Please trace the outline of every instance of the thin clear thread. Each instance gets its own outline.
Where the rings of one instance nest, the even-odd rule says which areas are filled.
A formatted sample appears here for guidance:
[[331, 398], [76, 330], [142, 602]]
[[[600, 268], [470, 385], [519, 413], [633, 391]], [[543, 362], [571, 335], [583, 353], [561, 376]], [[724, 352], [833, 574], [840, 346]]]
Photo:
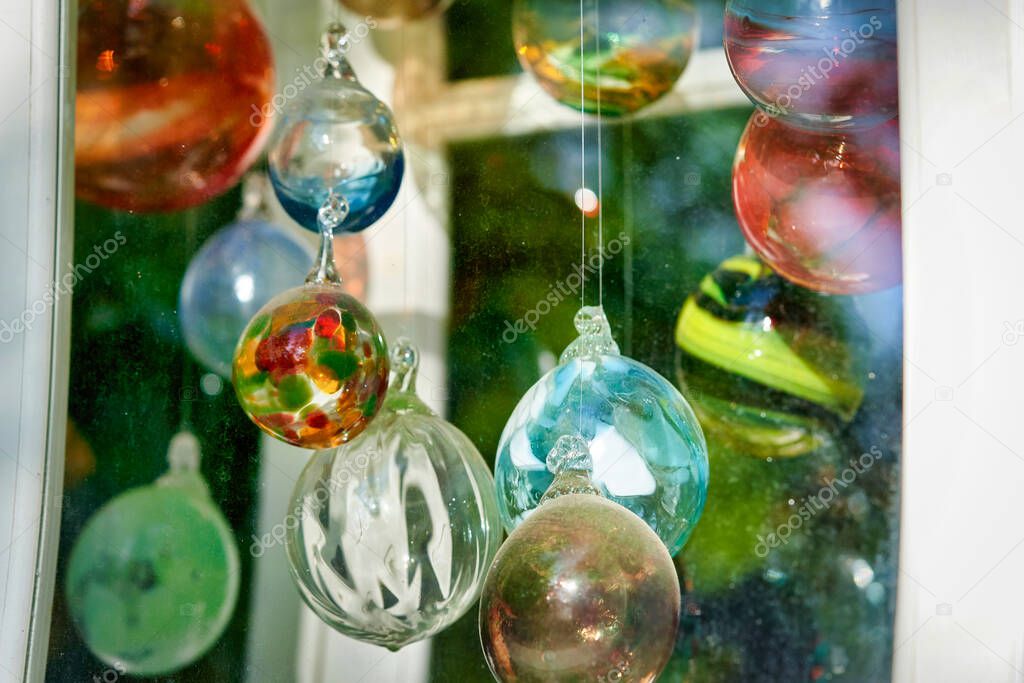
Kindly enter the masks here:
[[633, 308], [634, 292], [633, 269], [633, 242], [634, 200], [632, 180], [633, 152], [633, 127], [631, 121], [626, 121], [623, 128], [624, 148], [623, 160], [624, 232], [628, 237], [629, 241], [624, 250], [623, 274], [625, 309], [625, 347], [626, 355], [632, 356], [633, 350]]
[[[585, 34], [584, 25], [585, 19], [584, 0], [580, 0], [580, 115], [581, 137], [581, 188], [586, 189], [586, 122], [585, 111], [586, 107], [585, 84]], [[581, 206], [581, 257], [581, 274], [585, 273], [586, 259], [586, 215]], [[578, 422], [579, 420], [579, 435], [583, 437], [583, 414], [584, 386], [582, 371], [582, 358], [575, 361], [580, 364], [580, 396]], [[585, 289], [586, 275], [581, 278], [581, 308], [586, 306]], [[585, 191], [582, 195], [585, 201]]]
[[[584, 58], [585, 38], [584, 23], [585, 19], [584, 0], [580, 0], [580, 115], [581, 137], [581, 186], [585, 191], [586, 185], [586, 156], [585, 77]], [[586, 250], [586, 214], [581, 210], [581, 267], [585, 268]], [[586, 306], [585, 289], [585, 277], [581, 284], [581, 306]]]
[[602, 115], [601, 68], [601, 58], [600, 0], [595, 0], [595, 44], [597, 59], [597, 113], [598, 117], [597, 126], [598, 170], [598, 247], [599, 269], [599, 306], [603, 307], [603, 276], [604, 254], [603, 221], [603, 164]]

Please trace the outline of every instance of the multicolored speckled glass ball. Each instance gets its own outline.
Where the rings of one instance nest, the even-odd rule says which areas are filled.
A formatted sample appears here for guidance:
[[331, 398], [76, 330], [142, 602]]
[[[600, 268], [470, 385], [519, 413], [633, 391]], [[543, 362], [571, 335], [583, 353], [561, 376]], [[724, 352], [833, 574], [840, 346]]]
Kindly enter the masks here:
[[831, 294], [861, 294], [896, 286], [902, 280], [902, 260], [899, 143], [898, 121], [892, 121], [871, 129], [838, 133], [816, 133], [799, 130], [755, 113], [740, 140], [733, 172], [733, 193], [737, 219], [748, 243], [773, 270], [789, 280], [813, 290]]
[[502, 431], [494, 470], [502, 518], [509, 532], [529, 516], [554, 478], [544, 462], [560, 436], [572, 432], [587, 440], [594, 463], [593, 480], [603, 495], [639, 515], [658, 535], [673, 555], [681, 549], [698, 521], [705, 503], [709, 478], [707, 452], [703, 432], [689, 404], [671, 383], [649, 367], [619, 353], [601, 308], [586, 307], [577, 314], [576, 322], [580, 335], [563, 353], [560, 364], [544, 376], [524, 395]]
[[[96, 658], [123, 672], [140, 676], [154, 676], [172, 673], [196, 661], [217, 641], [231, 617], [239, 590], [239, 561], [235, 538], [221, 512], [210, 498], [204, 481], [195, 469], [172, 471], [155, 484], [134, 489], [111, 500], [92, 517], [75, 543], [69, 562], [65, 587], [69, 612], [80, 635]], [[190, 434], [175, 437], [179, 447], [184, 438], [187, 449], [198, 453], [198, 444]]]
[[525, 70], [532, 73], [544, 90], [562, 104], [591, 113], [613, 116], [636, 112], [660, 98], [670, 91], [685, 69], [697, 42], [698, 21], [694, 4], [688, 0], [586, 0], [582, 5], [575, 0], [515, 0], [513, 30], [516, 51]]
[[680, 612], [680, 589], [672, 560], [658, 537], [632, 512], [596, 494], [572, 493], [547, 501], [513, 532], [501, 548], [488, 575], [481, 599], [479, 625], [481, 642], [490, 670], [499, 681], [528, 683], [554, 681], [653, 681], [669, 661], [675, 644]]
[[271, 300], [253, 319], [244, 331], [236, 351], [233, 369], [233, 381], [239, 402], [251, 419], [265, 432], [283, 441], [305, 448], [327, 448], [345, 443], [361, 433], [380, 408], [388, 386], [389, 364], [386, 344], [379, 325], [370, 311], [336, 284], [312, 282], [286, 292]]

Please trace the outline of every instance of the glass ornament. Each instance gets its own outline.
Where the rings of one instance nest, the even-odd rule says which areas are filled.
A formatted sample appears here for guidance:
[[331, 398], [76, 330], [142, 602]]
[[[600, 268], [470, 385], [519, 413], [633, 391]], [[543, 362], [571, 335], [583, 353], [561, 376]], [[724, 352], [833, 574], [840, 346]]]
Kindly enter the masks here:
[[240, 405], [254, 423], [271, 436], [303, 448], [328, 448], [347, 442], [362, 432], [378, 411], [387, 389], [389, 366], [386, 343], [379, 324], [370, 311], [343, 289], [335, 266], [333, 252], [333, 230], [344, 221], [347, 208], [342, 199], [331, 194], [320, 211], [321, 245], [317, 263], [303, 286], [288, 290], [268, 302], [251, 320], [236, 345], [232, 379]]
[[360, 83], [345, 56], [349, 48], [349, 33], [339, 24], [331, 24], [323, 38], [324, 75], [310, 84], [284, 108], [270, 144], [268, 159], [271, 179], [277, 196], [287, 213], [303, 227], [316, 231], [318, 210], [331, 193], [343, 198], [350, 208], [347, 217], [339, 231], [357, 232], [371, 226], [390, 208], [398, 194], [404, 172], [404, 157], [401, 141], [391, 111]]
[[199, 471], [199, 443], [191, 433], [180, 433], [172, 441], [168, 456], [170, 470], [153, 484], [133, 489], [111, 500], [90, 519], [76, 542], [69, 560], [65, 589], [70, 615], [82, 639], [97, 658], [122, 672], [140, 676], [156, 676], [174, 672], [196, 661], [219, 639], [232, 615], [239, 589], [239, 557], [232, 531], [214, 502]]
[[495, 473], [501, 517], [509, 532], [524, 521], [539, 502], [554, 478], [546, 465], [546, 457], [561, 435], [571, 432], [585, 438], [594, 461], [593, 480], [604, 496], [636, 513], [656, 532], [673, 555], [683, 546], [700, 516], [706, 499], [709, 473], [705, 439], [693, 411], [675, 387], [649, 367], [620, 354], [601, 307], [583, 307], [574, 321], [580, 336], [565, 349], [557, 366], [545, 375], [523, 396], [504, 428], [496, 455]]
[[348, 636], [395, 650], [434, 634], [455, 622], [477, 601], [486, 571], [500, 546], [502, 531], [490, 470], [473, 444], [463, 433], [430, 410], [414, 393], [418, 361], [417, 351], [403, 339], [391, 351], [395, 382], [378, 416], [359, 440], [336, 449], [321, 451], [308, 464], [296, 486], [292, 502], [294, 522], [286, 525], [289, 565], [306, 603], [327, 623]]
[[859, 409], [864, 395], [862, 376], [850, 340], [830, 299], [796, 289], [753, 256], [736, 256], [725, 260], [717, 269], [702, 280], [697, 291], [685, 301], [675, 329], [677, 380], [684, 395], [690, 400], [709, 439], [725, 444], [732, 451], [763, 457], [791, 457], [813, 452], [830, 440], [837, 423], [849, 422]]
[[76, 196], [111, 209], [146, 212], [169, 211], [196, 206], [230, 189], [256, 159], [270, 128], [263, 112], [268, 111], [274, 84], [273, 56], [266, 34], [245, 0], [221, 0], [214, 2], [109, 0], [84, 3], [78, 14], [77, 81], [75, 132]]
[[510, 535], [498, 553], [486, 579], [480, 605], [479, 628], [484, 654], [492, 673], [498, 681], [654, 681], [672, 656], [680, 615], [680, 587], [670, 555], [656, 534], [630, 511], [599, 495], [599, 487], [588, 477], [594, 465], [588, 453], [586, 440], [578, 436], [561, 436], [547, 458], [547, 465], [557, 477], [536, 511]]
[[452, 4], [453, 0], [339, 0], [342, 6], [359, 15], [364, 16], [385, 28], [396, 28], [405, 23], [441, 14]]
[[654, 102], [670, 91], [685, 69], [697, 42], [698, 20], [694, 4], [689, 0], [587, 1], [582, 5], [574, 0], [516, 0], [513, 11], [513, 36], [516, 50], [524, 69], [533, 75], [544, 90], [562, 104], [591, 113], [617, 116], [635, 112]]
[[727, 57], [735, 79], [750, 99], [769, 115], [803, 128], [826, 130], [869, 128], [894, 118], [898, 111], [898, 83], [895, 3], [875, 0], [728, 0], [725, 13], [724, 42]]
[[185, 342], [193, 355], [207, 368], [226, 378], [230, 378], [235, 345], [250, 319], [275, 295], [301, 279], [306, 272], [313, 255], [308, 245], [296, 237], [261, 217], [258, 181], [253, 181], [247, 189], [244, 207], [237, 221], [218, 231], [205, 242], [190, 262], [185, 274], [179, 296], [179, 318]]
[[833, 294], [861, 294], [899, 285], [902, 277], [901, 223], [898, 124], [895, 120], [873, 129], [832, 134], [800, 131], [773, 119], [760, 120], [755, 113], [741, 138], [733, 171], [733, 194], [737, 219], [749, 245], [776, 272], [791, 281], [816, 291]]

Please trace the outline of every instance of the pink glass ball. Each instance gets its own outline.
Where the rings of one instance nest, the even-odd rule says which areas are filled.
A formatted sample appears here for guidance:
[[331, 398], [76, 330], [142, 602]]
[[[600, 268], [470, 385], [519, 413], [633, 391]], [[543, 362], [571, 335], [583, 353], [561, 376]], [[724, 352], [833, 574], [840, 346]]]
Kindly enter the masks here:
[[748, 243], [769, 266], [785, 278], [812, 290], [833, 294], [861, 294], [895, 286], [901, 282], [901, 221], [898, 124], [895, 120], [871, 129], [841, 133], [816, 133], [792, 128], [778, 121], [755, 113], [741, 138], [733, 171], [733, 194], [737, 218]]
[[674, 648], [680, 612], [680, 589], [672, 560], [659, 538], [640, 518], [620, 505], [598, 495], [573, 493], [543, 503], [515, 530], [500, 549], [486, 580], [480, 607], [480, 635], [486, 659], [494, 676], [502, 682], [579, 681], [653, 681], [666, 665]]

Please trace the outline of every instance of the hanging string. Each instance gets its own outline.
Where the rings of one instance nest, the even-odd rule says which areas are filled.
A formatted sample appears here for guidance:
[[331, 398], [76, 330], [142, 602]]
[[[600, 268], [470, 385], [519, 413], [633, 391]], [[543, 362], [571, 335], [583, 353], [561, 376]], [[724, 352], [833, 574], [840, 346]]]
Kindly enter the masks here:
[[[581, 188], [586, 189], [586, 117], [585, 112], [586, 106], [585, 83], [585, 19], [584, 0], [580, 0], [580, 116], [581, 138]], [[586, 214], [581, 208], [581, 268], [585, 269], [586, 249]], [[582, 276], [581, 289], [581, 307], [586, 305], [585, 291], [586, 287], [586, 278]], [[586, 271], [581, 269], [581, 273]]]
[[[586, 119], [585, 110], [586, 106], [585, 83], [585, 21], [584, 0], [580, 0], [580, 117], [581, 139], [581, 187], [585, 199], [586, 179]], [[586, 212], [581, 208], [581, 276], [581, 308], [585, 306], [586, 274]], [[582, 361], [580, 361], [580, 381], [579, 421], [578, 434], [583, 437], [583, 416], [584, 386], [582, 371]]]
[[630, 239], [624, 250], [623, 275], [625, 307], [625, 347], [626, 355], [632, 356], [633, 350], [633, 305], [634, 293], [633, 270], [634, 261], [633, 243], [634, 203], [632, 180], [633, 150], [633, 127], [632, 122], [627, 120], [623, 127], [623, 144], [624, 150], [623, 157], [624, 233]]
[[602, 111], [601, 62], [600, 0], [595, 0], [595, 44], [597, 60], [597, 109], [598, 119], [597, 123], [598, 189], [597, 195], [598, 205], [598, 247], [599, 269], [599, 306], [603, 307], [603, 277], [604, 255], [603, 220], [603, 170]]
[[[403, 320], [403, 333], [405, 337], [412, 337], [412, 314], [410, 304], [410, 290], [409, 286], [410, 268], [410, 243], [409, 210], [402, 210], [404, 250], [403, 260], [404, 264], [403, 285], [404, 289]], [[405, 89], [408, 76], [407, 72], [406, 49], [406, 29], [403, 23], [399, 33], [399, 56], [398, 65], [395, 70], [395, 101], [396, 115], [404, 116], [406, 104], [406, 96]]]

